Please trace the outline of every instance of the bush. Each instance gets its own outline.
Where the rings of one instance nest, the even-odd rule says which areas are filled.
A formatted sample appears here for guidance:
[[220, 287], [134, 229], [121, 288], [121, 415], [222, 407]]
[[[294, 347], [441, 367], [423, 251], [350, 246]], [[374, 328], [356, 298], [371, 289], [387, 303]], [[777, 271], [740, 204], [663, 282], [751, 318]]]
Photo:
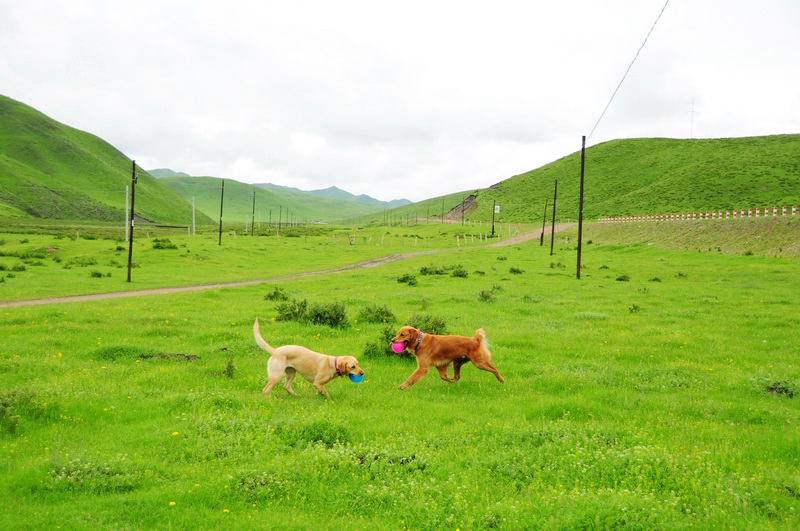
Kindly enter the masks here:
[[365, 347], [363, 355], [365, 357], [398, 356], [408, 358], [413, 356], [412, 354], [405, 350], [398, 354], [395, 354], [391, 348], [392, 339], [395, 337], [396, 329], [392, 326], [387, 324], [380, 332], [378, 340], [375, 342], [368, 342]]
[[466, 278], [468, 277], [468, 273], [466, 269], [462, 266], [458, 265], [453, 270], [451, 274], [451, 276], [459, 278]]
[[503, 289], [499, 284], [494, 284], [491, 290], [481, 290], [478, 295], [479, 301], [486, 302], [494, 302], [494, 294], [499, 291], [503, 291]]
[[420, 315], [414, 314], [408, 320], [407, 325], [418, 329], [426, 333], [430, 333], [439, 335], [442, 334], [448, 334], [447, 326], [443, 318], [429, 315]]
[[344, 304], [337, 302], [326, 304], [314, 304], [308, 309], [307, 318], [311, 323], [325, 325], [335, 328], [347, 328], [349, 324], [346, 315], [346, 310]]
[[617, 281], [626, 282], [630, 281], [630, 276], [626, 274], [624, 274], [616, 278]]
[[405, 283], [409, 285], [410, 286], [414, 286], [418, 285], [418, 282], [415, 276], [410, 274], [405, 274], [400, 277], [397, 280], [398, 283]]
[[278, 313], [276, 320], [283, 321], [296, 321], [309, 323], [326, 325], [334, 328], [345, 328], [349, 325], [344, 304], [336, 302], [328, 304], [313, 304], [310, 307], [306, 299], [301, 300], [293, 299], [286, 302], [279, 304], [276, 309]]
[[493, 297], [493, 291], [489, 290], [481, 290], [478, 295], [478, 300], [484, 302], [494, 302]]
[[447, 273], [443, 269], [438, 267], [434, 265], [426, 266], [421, 267], [419, 271], [421, 275], [444, 275]]
[[90, 277], [93, 278], [102, 278], [103, 276], [102, 272], [95, 270], [94, 270], [90, 273]]
[[173, 243], [168, 238], [158, 239], [160, 238], [155, 238], [152, 243], [153, 249], [178, 249], [177, 245]]
[[515, 267], [511, 267], [510, 269], [510, 273], [513, 274], [522, 274], [524, 271], [520, 269]]
[[268, 293], [264, 296], [264, 300], [277, 301], [285, 301], [289, 299], [288, 295], [285, 294], [282, 287], [278, 286], [275, 286], [272, 292]]
[[392, 323], [396, 321], [396, 317], [386, 305], [380, 306], [376, 304], [370, 304], [362, 309], [358, 317], [359, 321], [371, 323]]
[[282, 321], [301, 321], [305, 319], [308, 306], [306, 299], [300, 300], [293, 299], [286, 302], [279, 304], [276, 309], [278, 314], [275, 320]]

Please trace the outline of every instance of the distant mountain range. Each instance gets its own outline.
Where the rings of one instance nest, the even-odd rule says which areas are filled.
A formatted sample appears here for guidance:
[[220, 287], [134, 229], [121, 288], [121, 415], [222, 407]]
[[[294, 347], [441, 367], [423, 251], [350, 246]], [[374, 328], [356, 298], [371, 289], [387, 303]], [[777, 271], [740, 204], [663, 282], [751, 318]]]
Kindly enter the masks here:
[[[335, 186], [324, 189], [310, 190], [302, 190], [297, 188], [278, 185], [270, 183], [256, 183], [255, 186], [279, 192], [284, 192], [297, 199], [298, 196], [309, 195], [322, 198], [353, 202], [383, 209], [389, 209], [411, 204], [412, 202], [406, 199], [398, 199], [390, 201], [382, 201], [363, 194], [357, 196]], [[175, 177], [191, 177], [190, 175], [182, 172], [176, 172], [170, 169], [164, 168], [148, 170], [149, 174], [156, 178]]]

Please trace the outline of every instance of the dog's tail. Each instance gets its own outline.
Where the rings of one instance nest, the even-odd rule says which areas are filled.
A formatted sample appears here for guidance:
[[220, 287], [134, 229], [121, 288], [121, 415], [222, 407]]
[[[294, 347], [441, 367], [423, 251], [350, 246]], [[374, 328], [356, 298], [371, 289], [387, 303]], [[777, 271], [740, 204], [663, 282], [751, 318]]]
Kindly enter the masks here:
[[481, 343], [483, 347], [491, 357], [491, 353], [489, 351], [489, 343], [486, 337], [486, 335], [483, 329], [482, 328], [477, 330], [475, 336]]
[[274, 349], [264, 340], [260, 333], [259, 324], [258, 319], [256, 319], [253, 326], [253, 332], [255, 340], [259, 347], [271, 354], [272, 354]]

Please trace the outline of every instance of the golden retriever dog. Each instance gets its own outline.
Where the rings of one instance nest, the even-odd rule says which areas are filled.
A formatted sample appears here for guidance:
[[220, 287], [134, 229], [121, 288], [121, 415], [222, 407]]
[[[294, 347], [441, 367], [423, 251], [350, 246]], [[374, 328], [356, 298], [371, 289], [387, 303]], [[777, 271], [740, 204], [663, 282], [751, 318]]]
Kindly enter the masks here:
[[[469, 337], [454, 335], [442, 335], [426, 334], [415, 328], [408, 326], [403, 326], [392, 341], [404, 343], [406, 349], [415, 355], [417, 362], [417, 368], [405, 382], [400, 385], [398, 389], [404, 389], [412, 385], [426, 376], [431, 366], [436, 367], [442, 379], [451, 382], [459, 381], [461, 366], [471, 361], [476, 367], [493, 373], [499, 382], [504, 383], [504, 379], [493, 365], [485, 334], [483, 329], [478, 329], [474, 337]], [[454, 378], [448, 377], [447, 370], [452, 362], [454, 369]]]
[[353, 356], [343, 356], [335, 357], [315, 352], [305, 347], [294, 345], [286, 345], [278, 347], [272, 347], [263, 338], [260, 333], [258, 319], [256, 319], [253, 328], [254, 337], [258, 346], [269, 353], [270, 357], [267, 364], [268, 382], [262, 392], [264, 396], [268, 395], [274, 386], [278, 384], [285, 373], [286, 379], [283, 388], [292, 395], [296, 395], [291, 386], [296, 373], [300, 374], [303, 378], [312, 383], [319, 393], [326, 398], [331, 398], [324, 385], [337, 377], [349, 374], [358, 375], [365, 374]]

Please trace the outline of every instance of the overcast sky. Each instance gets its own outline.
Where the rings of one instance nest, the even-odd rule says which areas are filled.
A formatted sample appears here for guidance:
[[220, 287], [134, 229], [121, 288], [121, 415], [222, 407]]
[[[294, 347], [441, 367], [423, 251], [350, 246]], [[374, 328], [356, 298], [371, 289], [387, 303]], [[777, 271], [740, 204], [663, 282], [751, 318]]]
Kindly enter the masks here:
[[[0, 0], [0, 93], [20, 101], [61, 122], [102, 137], [146, 169], [167, 168], [197, 176], [213, 176], [253, 183], [269, 182], [309, 190], [332, 186], [384, 200], [405, 198], [416, 201], [464, 190], [483, 188], [580, 150], [581, 135], [589, 135], [665, 4], [665, 0], [470, 1], [234, 0]], [[709, 138], [800, 133], [800, 0], [670, 0], [610, 107], [586, 143], [590, 146], [612, 139], [638, 137]]]

